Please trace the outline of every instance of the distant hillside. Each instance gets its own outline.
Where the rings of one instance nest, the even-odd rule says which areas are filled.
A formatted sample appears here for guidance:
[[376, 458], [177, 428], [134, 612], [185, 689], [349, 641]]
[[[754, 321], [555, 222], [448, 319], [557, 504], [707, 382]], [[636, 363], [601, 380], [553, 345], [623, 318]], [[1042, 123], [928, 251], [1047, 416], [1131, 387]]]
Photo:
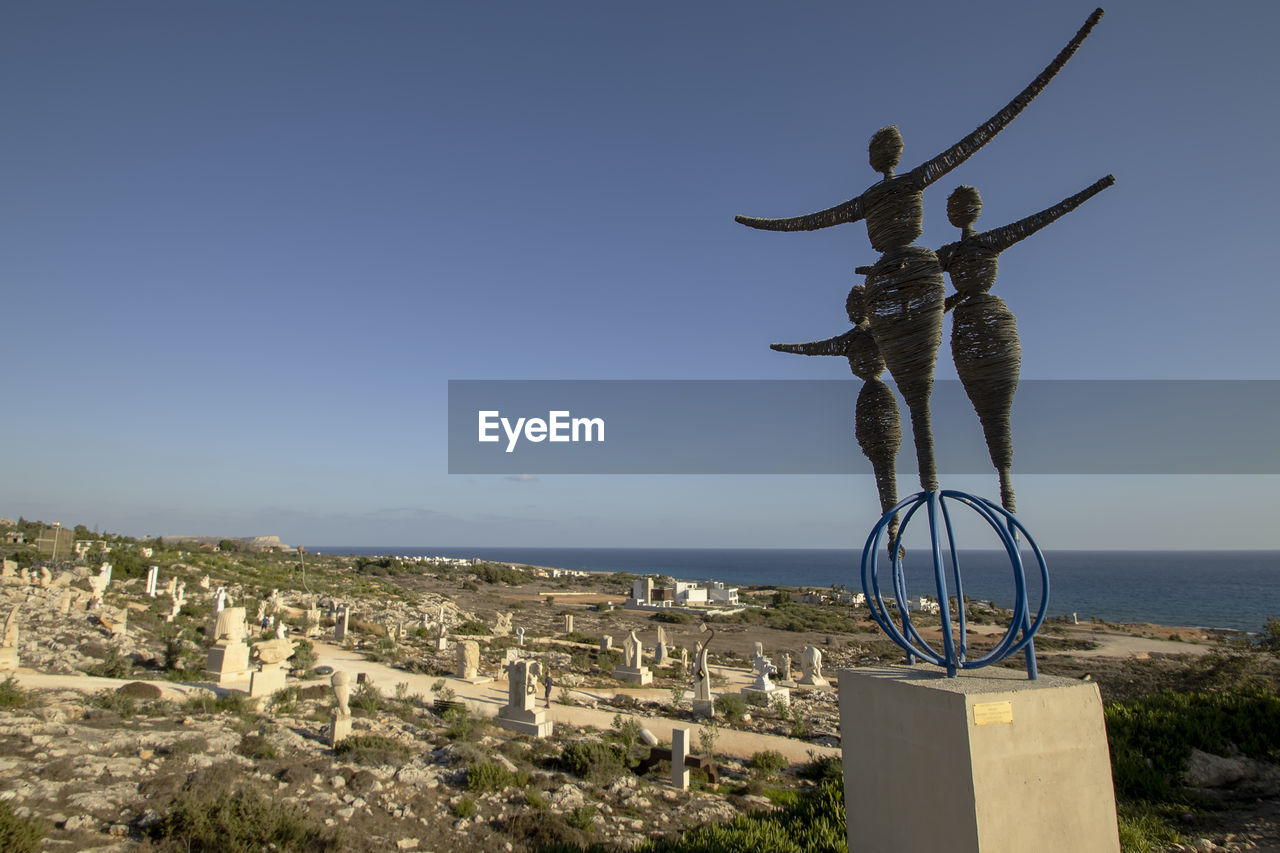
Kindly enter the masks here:
[[234, 542], [239, 549], [259, 551], [271, 549], [290, 550], [292, 549], [280, 540], [278, 536], [237, 537], [217, 536], [165, 535], [158, 538], [167, 543], [171, 543], [184, 541], [210, 545], [217, 545], [224, 540]]

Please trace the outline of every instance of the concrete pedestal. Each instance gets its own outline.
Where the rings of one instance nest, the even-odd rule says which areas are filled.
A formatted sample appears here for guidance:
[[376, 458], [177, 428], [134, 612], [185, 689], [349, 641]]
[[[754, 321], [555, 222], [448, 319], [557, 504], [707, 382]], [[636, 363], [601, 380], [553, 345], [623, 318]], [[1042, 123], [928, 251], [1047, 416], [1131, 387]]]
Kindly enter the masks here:
[[647, 667], [631, 668], [623, 666], [619, 666], [612, 672], [612, 676], [617, 680], [635, 683], [643, 686], [652, 683], [653, 676], [651, 671]]
[[922, 666], [840, 670], [839, 691], [849, 853], [900, 853], [904, 851], [946, 850], [950, 853], [1074, 853], [1078, 851], [1118, 853], [1119, 846], [1113, 787], [1100, 697], [1096, 683], [1046, 676], [1030, 682], [1022, 671], [988, 668], [950, 680], [939, 670]]
[[15, 671], [19, 666], [18, 650], [14, 647], [5, 647], [0, 649], [0, 671]]
[[704, 700], [694, 699], [692, 702], [692, 709], [695, 716], [710, 719], [714, 717], [714, 700]]
[[749, 704], [754, 704], [771, 708], [780, 703], [785, 707], [790, 707], [790, 689], [774, 685], [768, 691], [749, 686], [741, 689], [741, 693], [745, 701]]
[[433, 647], [439, 651], [446, 651], [449, 647], [449, 640], [443, 636], [433, 641]]
[[802, 689], [824, 689], [829, 687], [829, 682], [825, 677], [808, 675], [802, 675], [802, 677], [794, 682], [795, 686]]
[[331, 715], [329, 731], [329, 740], [330, 746], [334, 746], [343, 739], [350, 736], [352, 728], [352, 719], [350, 714], [340, 714], [336, 711]]
[[219, 683], [246, 681], [250, 679], [250, 651], [248, 646], [241, 641], [231, 643], [218, 643], [209, 650], [206, 667], [206, 673]]
[[269, 665], [251, 673], [249, 694], [251, 698], [268, 697], [286, 688], [286, 670], [280, 665]]
[[547, 717], [546, 709], [527, 710], [510, 706], [504, 706], [495, 718], [495, 722], [501, 727], [523, 734], [538, 738], [547, 737], [552, 733], [553, 723]]
[[448, 677], [455, 678], [466, 683], [475, 685], [489, 683], [494, 680], [492, 677], [483, 675], [475, 674], [477, 675], [468, 676], [454, 675]]

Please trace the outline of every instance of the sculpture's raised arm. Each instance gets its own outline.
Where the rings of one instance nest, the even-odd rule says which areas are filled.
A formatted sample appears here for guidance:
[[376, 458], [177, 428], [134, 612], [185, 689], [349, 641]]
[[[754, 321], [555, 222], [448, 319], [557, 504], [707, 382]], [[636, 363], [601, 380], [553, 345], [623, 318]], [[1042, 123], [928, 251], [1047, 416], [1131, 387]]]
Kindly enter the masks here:
[[830, 356], [845, 356], [850, 345], [860, 337], [870, 337], [870, 333], [864, 328], [854, 328], [845, 334], [824, 340], [797, 344], [777, 343], [770, 344], [770, 349], [781, 352], [805, 355]]
[[1092, 197], [1115, 183], [1115, 178], [1109, 174], [1084, 190], [1051, 207], [1008, 225], [978, 234], [977, 239], [994, 251], [1001, 252], [1038, 231], [1079, 206]]
[[928, 186], [962, 163], [999, 133], [1041, 92], [1072, 56], [1104, 14], [1103, 9], [1097, 8], [1070, 42], [1040, 74], [1002, 109], [967, 136], [945, 151], [913, 170], [910, 175], [918, 181], [921, 188]]
[[855, 198], [825, 210], [802, 216], [778, 219], [763, 219], [739, 215], [734, 217], [736, 222], [759, 230], [782, 231], [803, 231], [820, 229], [861, 220], [863, 216], [860, 198]]

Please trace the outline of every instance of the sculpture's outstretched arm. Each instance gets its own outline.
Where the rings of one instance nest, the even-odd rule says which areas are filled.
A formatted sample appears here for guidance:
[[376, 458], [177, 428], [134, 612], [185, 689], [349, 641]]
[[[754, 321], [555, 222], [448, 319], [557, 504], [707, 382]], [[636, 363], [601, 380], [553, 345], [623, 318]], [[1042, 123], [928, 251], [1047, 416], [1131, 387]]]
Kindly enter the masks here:
[[1041, 92], [1072, 56], [1104, 14], [1103, 9], [1097, 8], [1070, 42], [1034, 80], [1001, 110], [963, 139], [942, 153], [913, 170], [910, 174], [918, 181], [921, 188], [928, 186], [962, 163], [1000, 132]]
[[760, 230], [783, 231], [797, 231], [814, 230], [858, 221], [863, 218], [860, 196], [825, 210], [803, 216], [779, 219], [762, 219], [739, 215], [734, 218], [736, 222]]
[[954, 309], [957, 304], [962, 300], [964, 294], [954, 293], [947, 296], [944, 301], [944, 313], [949, 312]]
[[982, 233], [975, 238], [996, 252], [1001, 252], [1038, 231], [1074, 209], [1103, 190], [1113, 185], [1116, 181], [1112, 175], [1108, 175], [1084, 190], [1047, 209], [1005, 226]]
[[806, 355], [831, 356], [845, 356], [850, 345], [860, 336], [870, 335], [867, 329], [855, 328], [840, 336], [835, 337], [820, 341], [796, 344], [778, 343], [771, 344], [770, 348], [774, 351]]

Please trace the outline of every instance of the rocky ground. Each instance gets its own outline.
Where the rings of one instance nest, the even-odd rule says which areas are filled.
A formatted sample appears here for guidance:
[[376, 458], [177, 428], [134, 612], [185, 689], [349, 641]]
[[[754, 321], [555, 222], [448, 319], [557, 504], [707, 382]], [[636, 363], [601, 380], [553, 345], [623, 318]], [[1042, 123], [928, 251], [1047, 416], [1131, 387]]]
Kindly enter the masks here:
[[[711, 636], [694, 619], [614, 608], [630, 582], [624, 575], [575, 578], [488, 577], [464, 570], [351, 564], [350, 559], [309, 557], [305, 577], [286, 557], [161, 554], [161, 594], [143, 596], [142, 578], [115, 578], [100, 604], [90, 601], [89, 581], [97, 567], [57, 565], [43, 588], [24, 579], [0, 586], [0, 617], [19, 605], [19, 673], [0, 689], [0, 809], [43, 822], [46, 850], [200, 849], [201, 832], [236, 833], [236, 819], [277, 834], [247, 841], [280, 849], [387, 850], [527, 850], [558, 842], [603, 843], [620, 850], [752, 810], [772, 809], [784, 792], [810, 787], [839, 752], [839, 714], [833, 690], [793, 691], [790, 708], [732, 707], [711, 728], [693, 717], [680, 652]], [[1037, 636], [1042, 672], [1096, 680], [1106, 699], [1123, 699], [1161, 689], [1212, 689], [1216, 679], [1238, 679], [1225, 637], [1184, 628], [1057, 621]], [[711, 660], [715, 692], [733, 695], [750, 680], [749, 661], [757, 641], [778, 666], [788, 654], [796, 676], [805, 646], [821, 648], [828, 677], [844, 666], [896, 662], [899, 655], [858, 607], [826, 604], [762, 607], [712, 620]], [[1208, 807], [1184, 820], [1184, 850], [1280, 850], [1280, 776], [1273, 762], [1209, 755], [1193, 784]], [[288, 689], [269, 700], [251, 701], [242, 691], [209, 684], [201, 672], [212, 629], [212, 599], [219, 586], [254, 619], [260, 607], [291, 626], [291, 636], [316, 635], [298, 649]], [[554, 737], [535, 741], [492, 726], [489, 719], [506, 698], [504, 662], [510, 654], [537, 658], [554, 674]], [[717, 785], [695, 772], [691, 791], [672, 789], [666, 763], [639, 777], [626, 766], [648, 752], [638, 740], [643, 727], [665, 742], [674, 726], [691, 727], [699, 745], [714, 750], [721, 775]], [[633, 629], [651, 651], [661, 624], [673, 654], [646, 689], [620, 683], [609, 675], [622, 655], [600, 651], [600, 637], [612, 636], [615, 650]], [[353, 695], [354, 736], [335, 751], [325, 739], [334, 696], [317, 665], [365, 676]], [[478, 686], [454, 679], [456, 649], [436, 649], [442, 615], [447, 637], [481, 642], [481, 671], [495, 680]], [[970, 636], [974, 649], [996, 642], [1002, 613], [974, 608]], [[186, 600], [173, 624], [164, 621], [172, 600], [162, 591], [170, 576], [185, 582]], [[351, 606], [351, 632], [343, 643], [332, 643], [333, 619], [339, 605]], [[777, 590], [743, 590], [748, 601], [776, 602]], [[510, 613], [511, 633], [497, 626]], [[314, 607], [321, 623], [307, 625]]]

